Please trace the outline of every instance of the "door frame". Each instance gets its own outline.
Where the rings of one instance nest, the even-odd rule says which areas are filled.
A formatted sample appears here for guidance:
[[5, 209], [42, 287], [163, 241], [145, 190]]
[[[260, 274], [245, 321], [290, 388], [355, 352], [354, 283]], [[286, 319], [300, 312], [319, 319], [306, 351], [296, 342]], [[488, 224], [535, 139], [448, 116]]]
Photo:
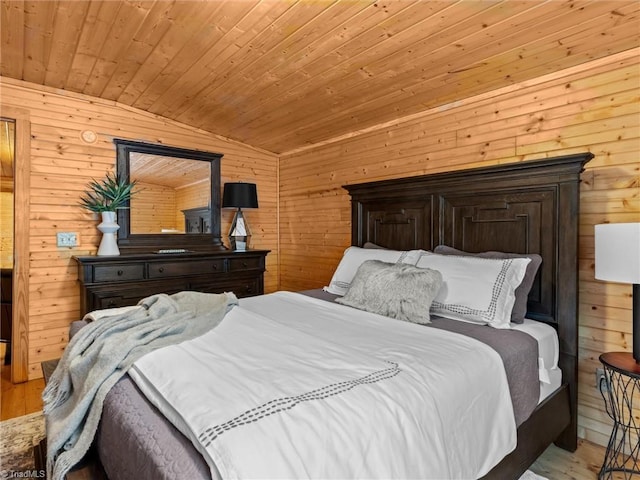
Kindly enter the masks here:
[[30, 112], [26, 109], [10, 106], [3, 103], [0, 107], [0, 114], [4, 117], [14, 119], [16, 136], [14, 166], [14, 213], [13, 217], [14, 231], [12, 315], [11, 364], [11, 380], [14, 384], [28, 381], [29, 365], [29, 266], [30, 252], [29, 248], [30, 216], [30, 156], [31, 148], [30, 143], [31, 135]]

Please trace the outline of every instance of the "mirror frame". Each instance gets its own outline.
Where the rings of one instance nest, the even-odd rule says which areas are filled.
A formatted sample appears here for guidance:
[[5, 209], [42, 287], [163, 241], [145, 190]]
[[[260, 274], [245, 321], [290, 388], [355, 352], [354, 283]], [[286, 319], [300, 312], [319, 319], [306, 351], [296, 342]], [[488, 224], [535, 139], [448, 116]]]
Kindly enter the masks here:
[[200, 233], [196, 234], [183, 233], [171, 234], [132, 234], [130, 230], [130, 201], [126, 202], [125, 208], [117, 210], [118, 223], [121, 227], [118, 231], [118, 244], [121, 251], [127, 253], [153, 252], [159, 249], [174, 248], [184, 248], [198, 251], [225, 250], [221, 237], [221, 180], [220, 161], [223, 154], [167, 146], [121, 139], [113, 139], [116, 146], [116, 159], [117, 175], [130, 182], [130, 153], [140, 153], [210, 162], [210, 187], [211, 234]]

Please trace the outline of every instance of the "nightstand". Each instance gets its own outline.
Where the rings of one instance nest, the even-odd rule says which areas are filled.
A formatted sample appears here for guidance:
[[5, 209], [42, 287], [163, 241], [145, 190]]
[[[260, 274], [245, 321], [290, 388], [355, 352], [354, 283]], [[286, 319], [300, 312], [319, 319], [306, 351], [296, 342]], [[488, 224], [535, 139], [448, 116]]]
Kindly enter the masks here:
[[624, 472], [625, 478], [630, 478], [635, 474], [640, 474], [640, 466], [638, 459], [640, 452], [640, 423], [633, 416], [634, 401], [640, 407], [640, 364], [636, 363], [631, 353], [621, 352], [603, 353], [599, 358], [604, 367], [605, 375], [598, 386], [604, 400], [607, 413], [613, 420], [613, 428], [606, 451], [604, 461], [598, 476], [599, 480], [613, 479], [613, 472]]

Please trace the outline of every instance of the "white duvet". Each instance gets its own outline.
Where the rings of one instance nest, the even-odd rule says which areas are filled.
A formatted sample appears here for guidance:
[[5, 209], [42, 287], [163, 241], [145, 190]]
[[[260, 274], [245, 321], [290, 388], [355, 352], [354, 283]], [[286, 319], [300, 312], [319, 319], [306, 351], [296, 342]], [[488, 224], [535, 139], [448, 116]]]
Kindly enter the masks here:
[[290, 292], [282, 292], [241, 300], [217, 328], [196, 339], [150, 353], [136, 362], [130, 374], [146, 395], [195, 445], [211, 468], [213, 478], [301, 479], [393, 478], [472, 479], [483, 476], [516, 446], [516, 427], [505, 373], [498, 353], [480, 342], [457, 334], [391, 319]]

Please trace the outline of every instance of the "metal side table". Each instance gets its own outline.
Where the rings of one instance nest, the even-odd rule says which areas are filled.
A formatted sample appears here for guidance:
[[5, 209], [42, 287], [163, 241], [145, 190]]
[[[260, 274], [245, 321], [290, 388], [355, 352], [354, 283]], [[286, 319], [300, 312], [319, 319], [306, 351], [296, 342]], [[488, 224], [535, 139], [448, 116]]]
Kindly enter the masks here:
[[640, 452], [640, 422], [633, 417], [633, 406], [640, 407], [640, 364], [636, 363], [631, 353], [620, 352], [603, 353], [599, 358], [604, 367], [604, 377], [600, 379], [599, 389], [604, 400], [607, 413], [613, 420], [613, 427], [606, 451], [604, 461], [598, 476], [599, 480], [614, 479], [613, 472], [624, 472], [624, 478], [640, 478], [640, 468], [638, 459]]

